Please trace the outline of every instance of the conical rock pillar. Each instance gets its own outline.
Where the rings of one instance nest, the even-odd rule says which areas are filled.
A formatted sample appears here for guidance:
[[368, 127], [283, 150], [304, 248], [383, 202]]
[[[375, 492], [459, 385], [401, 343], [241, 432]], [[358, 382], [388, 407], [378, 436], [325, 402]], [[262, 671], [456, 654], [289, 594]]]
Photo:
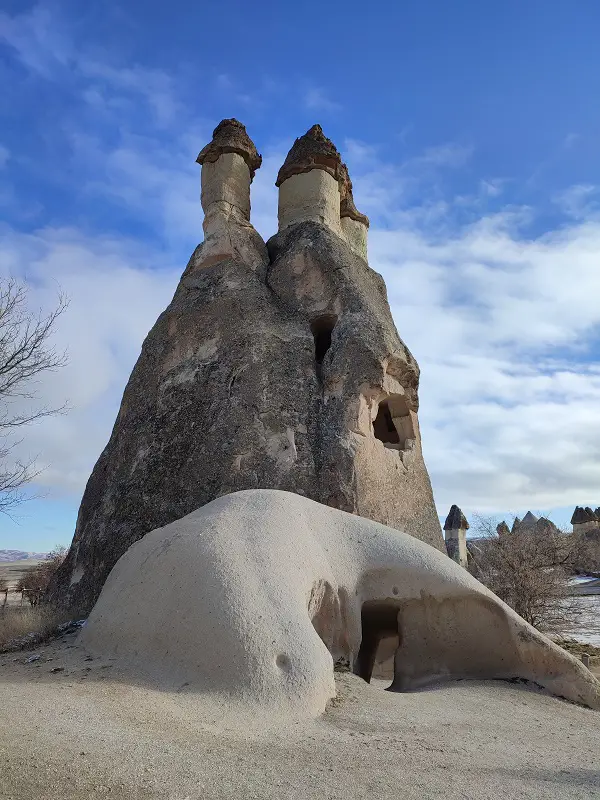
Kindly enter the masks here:
[[[418, 420], [418, 365], [397, 334], [389, 309], [384, 281], [344, 237], [340, 221], [348, 204], [349, 179], [333, 144], [319, 130], [311, 130], [284, 164], [280, 192], [294, 179], [320, 171], [333, 181], [313, 214], [300, 196], [300, 218], [289, 216], [267, 246], [250, 223], [250, 182], [261, 160], [241, 123], [227, 119], [216, 128], [212, 142], [200, 152], [205, 239], [192, 256], [172, 300], [148, 334], [127, 385], [111, 437], [92, 472], [83, 497], [71, 549], [49, 592], [51, 600], [84, 610], [91, 608], [114, 564], [129, 547], [147, 533], [180, 518], [220, 496], [249, 488], [282, 489], [398, 528], [444, 551], [443, 539], [422, 454]], [[352, 218], [363, 216], [351, 208]]]

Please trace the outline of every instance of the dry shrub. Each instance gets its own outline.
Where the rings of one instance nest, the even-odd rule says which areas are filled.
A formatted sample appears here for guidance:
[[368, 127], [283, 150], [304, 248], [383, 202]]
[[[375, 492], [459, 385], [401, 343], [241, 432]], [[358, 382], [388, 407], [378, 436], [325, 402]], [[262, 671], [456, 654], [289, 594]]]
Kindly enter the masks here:
[[470, 545], [471, 559], [468, 567], [472, 573], [530, 624], [545, 632], [559, 632], [574, 621], [575, 605], [568, 595], [567, 577], [574, 571], [573, 563], [585, 559], [587, 543], [581, 536], [562, 532], [552, 526], [520, 527], [513, 531], [498, 535], [491, 520], [479, 517], [475, 528], [480, 537]]
[[66, 548], [58, 546], [49, 553], [44, 561], [29, 568], [25, 571], [16, 588], [16, 592], [24, 592], [31, 606], [36, 606], [40, 603], [52, 577], [66, 558]]
[[7, 607], [0, 611], [0, 651], [8, 647], [19, 649], [18, 645], [24, 648], [30, 645], [36, 645], [50, 637], [56, 632], [59, 625], [71, 618], [70, 614], [67, 618], [64, 613], [49, 605], [36, 605], [38, 606]]

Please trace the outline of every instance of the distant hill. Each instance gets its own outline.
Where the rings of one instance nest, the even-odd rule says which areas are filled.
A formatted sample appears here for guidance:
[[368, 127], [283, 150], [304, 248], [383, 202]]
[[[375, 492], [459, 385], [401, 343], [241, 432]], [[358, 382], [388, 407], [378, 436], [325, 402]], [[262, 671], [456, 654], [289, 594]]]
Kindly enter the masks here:
[[16, 550], [9, 550], [5, 549], [0, 551], [0, 562], [11, 562], [32, 559], [45, 559], [48, 553], [39, 553]]

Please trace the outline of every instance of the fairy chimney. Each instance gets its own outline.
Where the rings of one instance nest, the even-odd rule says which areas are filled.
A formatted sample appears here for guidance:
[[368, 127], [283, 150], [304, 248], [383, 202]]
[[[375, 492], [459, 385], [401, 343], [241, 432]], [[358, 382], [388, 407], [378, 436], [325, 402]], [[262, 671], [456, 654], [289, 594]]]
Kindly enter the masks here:
[[467, 567], [468, 561], [466, 541], [466, 532], [469, 528], [469, 524], [461, 510], [457, 505], [453, 505], [444, 523], [444, 531], [446, 547], [449, 557], [464, 567]]
[[389, 309], [384, 281], [366, 262], [366, 219], [354, 208], [350, 179], [335, 146], [316, 125], [295, 142], [279, 173], [279, 231], [266, 244], [250, 222], [250, 186], [261, 160], [243, 125], [234, 119], [219, 123], [210, 142], [200, 153], [204, 239], [192, 255], [172, 300], [150, 331], [126, 387], [112, 434], [90, 477], [81, 503], [74, 539], [67, 558], [50, 589], [50, 598], [84, 610], [93, 604], [116, 560], [144, 534], [182, 517], [219, 496], [239, 490], [261, 488], [292, 491], [320, 502], [401, 529], [443, 551], [444, 546], [421, 446], [418, 416], [419, 370], [416, 361], [398, 335]]
[[600, 527], [600, 515], [589, 507], [576, 507], [572, 516], [571, 521], [573, 528], [573, 533], [587, 533], [596, 530]]
[[347, 168], [335, 146], [324, 134], [320, 125], [314, 125], [307, 133], [297, 139], [288, 154], [278, 174], [276, 184], [279, 188], [279, 230], [306, 221], [315, 221], [325, 225], [346, 241], [352, 250], [363, 259], [367, 259], [367, 233], [369, 225], [369, 219], [357, 210], [354, 203], [352, 185]]

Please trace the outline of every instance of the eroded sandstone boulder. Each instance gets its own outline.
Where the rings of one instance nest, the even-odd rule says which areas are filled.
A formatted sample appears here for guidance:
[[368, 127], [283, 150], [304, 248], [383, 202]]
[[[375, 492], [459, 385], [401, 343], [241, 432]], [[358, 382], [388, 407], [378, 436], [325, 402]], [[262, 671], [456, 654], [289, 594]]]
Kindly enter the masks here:
[[369, 268], [366, 258], [367, 219], [355, 209], [349, 175], [334, 146], [316, 125], [294, 145], [278, 179], [280, 231], [266, 244], [250, 223], [250, 183], [261, 159], [242, 125], [234, 120], [225, 120], [216, 128], [213, 140], [200, 154], [205, 239], [191, 257], [172, 300], [149, 333], [127, 385], [110, 440], [92, 472], [81, 503], [74, 539], [65, 563], [50, 591], [52, 599], [85, 609], [93, 605], [111, 568], [125, 551], [148, 532], [180, 518], [217, 497], [243, 489], [266, 488], [287, 490], [405, 531], [441, 550], [443, 541], [421, 448], [418, 420], [418, 365], [395, 330], [382, 277]]
[[556, 695], [600, 710], [600, 684], [582, 663], [542, 635], [445, 554], [404, 533], [290, 493], [270, 490], [254, 490], [230, 494], [147, 536], [130, 548], [114, 567], [80, 637], [80, 644], [96, 656], [114, 659], [133, 680], [148, 680], [167, 691], [179, 690], [214, 698], [221, 708], [235, 708], [236, 703], [269, 709], [272, 714], [315, 715], [324, 712], [327, 701], [335, 695], [334, 663], [345, 666], [370, 682], [375, 665], [389, 656], [393, 657], [392, 690], [406, 691], [453, 679], [520, 679], [535, 682]]

